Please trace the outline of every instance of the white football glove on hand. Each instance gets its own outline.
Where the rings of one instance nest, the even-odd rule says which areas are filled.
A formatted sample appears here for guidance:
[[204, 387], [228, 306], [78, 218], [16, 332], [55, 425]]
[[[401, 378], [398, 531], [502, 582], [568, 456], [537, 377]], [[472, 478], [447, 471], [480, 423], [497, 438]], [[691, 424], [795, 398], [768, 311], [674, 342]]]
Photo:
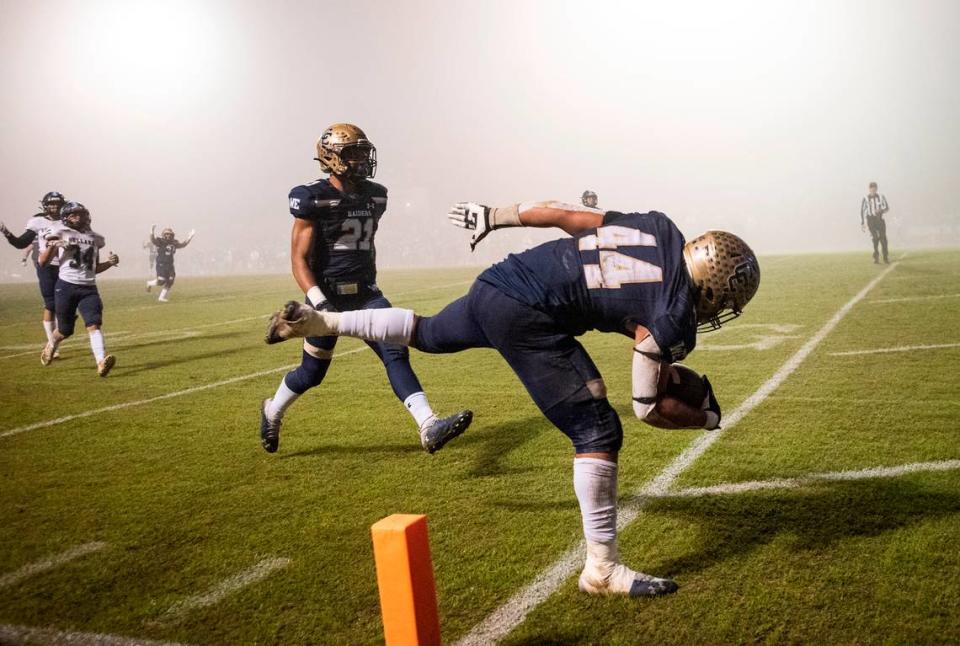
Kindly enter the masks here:
[[457, 202], [449, 211], [448, 218], [453, 225], [477, 232], [471, 237], [470, 244], [472, 252], [478, 243], [493, 230], [489, 220], [490, 207], [477, 203], [467, 202]]

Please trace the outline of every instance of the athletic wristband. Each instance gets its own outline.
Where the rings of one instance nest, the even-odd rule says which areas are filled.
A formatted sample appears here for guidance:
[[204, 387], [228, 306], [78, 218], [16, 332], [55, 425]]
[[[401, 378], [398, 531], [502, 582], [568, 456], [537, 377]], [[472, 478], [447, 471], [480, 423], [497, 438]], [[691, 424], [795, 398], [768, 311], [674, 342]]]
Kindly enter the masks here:
[[705, 416], [706, 420], [703, 428], [707, 430], [713, 430], [719, 427], [720, 420], [719, 415], [715, 412], [711, 410], [705, 410]]
[[306, 292], [306, 296], [310, 304], [315, 308], [326, 301], [326, 299], [321, 289], [315, 285]]
[[491, 229], [495, 229], [509, 227], [523, 226], [520, 220], [519, 211], [519, 204], [515, 204], [508, 207], [496, 208], [491, 208], [488, 215], [488, 222]]

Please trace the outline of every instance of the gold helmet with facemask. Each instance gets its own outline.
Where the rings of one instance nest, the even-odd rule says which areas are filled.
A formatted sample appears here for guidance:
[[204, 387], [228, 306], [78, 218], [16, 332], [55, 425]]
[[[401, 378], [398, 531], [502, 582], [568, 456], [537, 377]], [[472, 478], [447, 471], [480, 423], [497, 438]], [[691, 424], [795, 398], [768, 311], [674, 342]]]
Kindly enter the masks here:
[[686, 243], [684, 250], [684, 259], [693, 289], [699, 332], [705, 332], [717, 329], [724, 323], [738, 317], [757, 291], [760, 283], [760, 268], [755, 254], [741, 238], [728, 232], [712, 230]]
[[375, 147], [359, 127], [348, 123], [338, 123], [327, 128], [317, 142], [317, 158], [323, 171], [335, 175], [361, 179], [374, 177], [377, 163]]

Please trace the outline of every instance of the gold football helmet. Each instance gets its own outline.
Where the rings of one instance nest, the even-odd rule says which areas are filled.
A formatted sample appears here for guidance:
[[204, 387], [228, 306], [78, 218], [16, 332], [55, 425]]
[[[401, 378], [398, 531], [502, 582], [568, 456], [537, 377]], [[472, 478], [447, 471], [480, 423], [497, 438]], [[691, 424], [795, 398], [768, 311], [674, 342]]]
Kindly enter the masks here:
[[359, 127], [348, 123], [340, 123], [328, 127], [317, 142], [317, 158], [323, 171], [337, 175], [355, 178], [374, 178], [377, 163], [376, 156], [376, 148]]
[[739, 316], [746, 305], [757, 292], [760, 281], [760, 270], [756, 256], [747, 244], [737, 236], [727, 232], [711, 230], [685, 244], [684, 251], [684, 261], [693, 286], [699, 333], [718, 329], [722, 324]]

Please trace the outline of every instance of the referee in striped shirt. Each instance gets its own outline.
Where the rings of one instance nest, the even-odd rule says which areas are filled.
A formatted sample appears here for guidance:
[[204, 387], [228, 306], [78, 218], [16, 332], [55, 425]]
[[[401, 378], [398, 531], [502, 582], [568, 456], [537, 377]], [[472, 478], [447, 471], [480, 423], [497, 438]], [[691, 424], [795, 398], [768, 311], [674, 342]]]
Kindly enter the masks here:
[[884, 195], [878, 193], [878, 187], [876, 182], [870, 182], [868, 189], [868, 194], [863, 199], [861, 205], [861, 226], [864, 231], [869, 230], [872, 239], [874, 263], [878, 264], [880, 256], [878, 250], [878, 246], [882, 253], [884, 263], [889, 263], [888, 256], [888, 243], [886, 233], [886, 224], [883, 217], [889, 210], [888, 204]]

